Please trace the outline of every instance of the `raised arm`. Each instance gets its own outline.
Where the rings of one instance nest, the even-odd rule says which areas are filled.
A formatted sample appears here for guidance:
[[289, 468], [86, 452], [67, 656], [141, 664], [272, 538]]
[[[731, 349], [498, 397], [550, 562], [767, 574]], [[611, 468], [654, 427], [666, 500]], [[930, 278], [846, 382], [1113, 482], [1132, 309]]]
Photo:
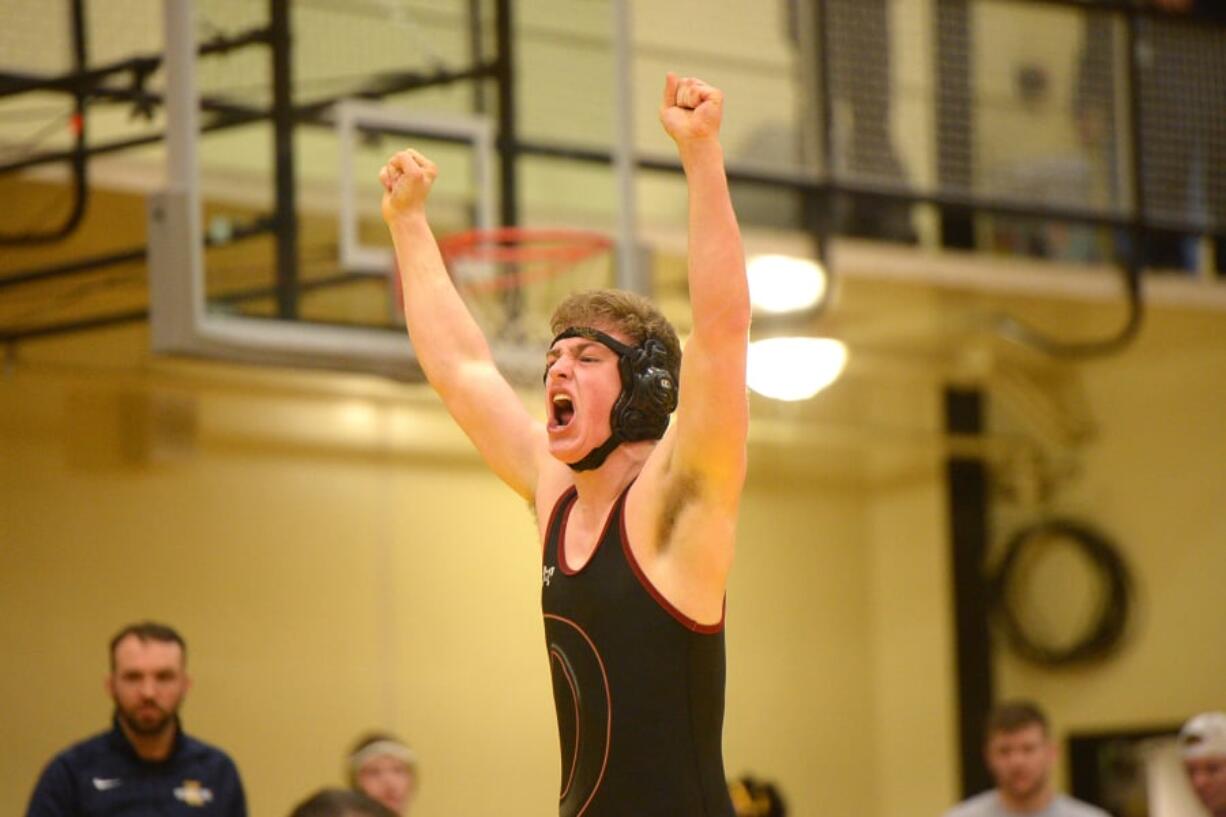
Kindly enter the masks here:
[[436, 165], [416, 150], [397, 152], [379, 174], [385, 189], [381, 212], [392, 236], [404, 295], [404, 313], [410, 338], [425, 375], [449, 411], [495, 473], [520, 495], [530, 500], [535, 494], [540, 457], [547, 451], [543, 424], [534, 420], [495, 365], [487, 341], [451, 281], [426, 217], [425, 204], [438, 171]]
[[735, 511], [745, 474], [748, 413], [745, 376], [750, 308], [742, 244], [725, 173], [722, 147], [718, 139], [723, 111], [723, 92], [694, 78], [678, 78], [671, 73], [667, 76], [660, 116], [664, 128], [676, 144], [688, 184], [688, 276], [694, 328], [683, 355], [678, 410], [669, 470], [696, 478], [706, 501]]

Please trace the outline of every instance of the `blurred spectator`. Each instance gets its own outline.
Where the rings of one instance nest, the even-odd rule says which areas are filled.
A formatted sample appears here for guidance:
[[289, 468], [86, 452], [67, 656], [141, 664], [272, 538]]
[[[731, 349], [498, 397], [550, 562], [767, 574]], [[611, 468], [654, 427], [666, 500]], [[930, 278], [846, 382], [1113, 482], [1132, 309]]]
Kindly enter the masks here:
[[418, 771], [416, 755], [404, 742], [389, 733], [376, 732], [365, 735], [355, 744], [348, 757], [348, 769], [351, 788], [377, 801], [401, 817], [407, 816], [417, 789]]
[[1183, 727], [1179, 736], [1179, 742], [1189, 780], [1197, 796], [1213, 817], [1226, 817], [1226, 712], [1206, 712], [1193, 717]]
[[30, 801], [26, 817], [145, 817], [149, 815], [190, 813], [204, 817], [247, 817], [245, 797], [237, 769], [227, 753], [184, 733], [178, 713], [192, 682], [186, 671], [186, 641], [167, 625], [148, 621], [123, 627], [110, 641], [110, 670], [105, 686], [115, 705], [111, 729], [72, 746], [55, 757], [42, 773]]
[[[827, 0], [826, 5], [832, 93], [846, 104], [851, 120], [844, 160], [851, 181], [903, 188], [908, 187], [908, 175], [898, 157], [891, 133], [891, 109], [894, 87], [892, 72], [891, 11], [885, 0]], [[908, 243], [916, 243], [910, 204], [887, 195], [857, 193], [848, 196], [848, 205], [840, 215], [840, 230], [849, 235]]]
[[[1226, 15], [1226, 5], [1219, 0], [1151, 0], [1151, 6], [1183, 17], [1143, 18], [1140, 22], [1137, 59], [1141, 82], [1141, 119], [1146, 215], [1204, 224], [1203, 231], [1215, 238], [1218, 271], [1226, 270], [1226, 122], [1221, 113], [1226, 109], [1226, 49], [1222, 45]], [[1199, 268], [1197, 237], [1174, 227], [1154, 232], [1151, 242], [1172, 257], [1164, 259], [1190, 271]]]
[[[1140, 191], [1143, 199], [1145, 220], [1167, 224], [1146, 230], [1139, 240], [1130, 230], [1118, 233], [1116, 250], [1121, 258], [1150, 268], [1197, 270], [1200, 265], [1198, 232], [1213, 238], [1218, 272], [1226, 269], [1226, 124], [1219, 113], [1226, 107], [1226, 50], [1220, 46], [1226, 23], [1226, 3], [1197, 0], [1138, 0], [1136, 6], [1161, 10], [1177, 16], [1137, 16], [1136, 21], [1136, 51], [1131, 56], [1137, 67], [1141, 163]], [[1074, 92], [1073, 109], [1080, 135], [1088, 150], [1098, 152], [1097, 164], [1108, 169], [1111, 200], [1120, 201], [1128, 194], [1127, 187], [1118, 182], [1115, 169], [1121, 165], [1121, 141], [1116, 133], [1117, 76], [1122, 69], [1114, 34], [1121, 16], [1089, 11]]]
[[322, 789], [298, 804], [291, 813], [289, 817], [396, 817], [395, 813], [383, 805], [360, 793], [341, 789]]
[[1036, 705], [1028, 701], [1011, 701], [997, 706], [989, 715], [984, 746], [985, 761], [997, 787], [965, 800], [948, 811], [945, 817], [1016, 817], [1021, 814], [1039, 817], [1110, 817], [1105, 811], [1055, 791], [1051, 777], [1057, 756], [1057, 749], [1050, 735], [1046, 717]]

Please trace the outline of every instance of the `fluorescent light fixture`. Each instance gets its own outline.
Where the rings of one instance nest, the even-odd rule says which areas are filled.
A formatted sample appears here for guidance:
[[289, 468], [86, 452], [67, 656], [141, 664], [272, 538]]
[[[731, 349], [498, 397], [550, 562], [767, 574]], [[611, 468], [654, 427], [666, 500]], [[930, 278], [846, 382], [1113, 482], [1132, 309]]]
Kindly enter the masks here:
[[847, 362], [847, 348], [841, 341], [824, 338], [802, 337], [778, 337], [751, 342], [748, 351], [747, 383], [750, 389], [769, 398], [785, 401], [796, 401], [811, 398], [839, 377]]
[[825, 296], [827, 289], [827, 274], [823, 267], [813, 260], [783, 255], [759, 255], [748, 258], [747, 273], [751, 301], [754, 307], [762, 312], [779, 313], [802, 311], [817, 305]]

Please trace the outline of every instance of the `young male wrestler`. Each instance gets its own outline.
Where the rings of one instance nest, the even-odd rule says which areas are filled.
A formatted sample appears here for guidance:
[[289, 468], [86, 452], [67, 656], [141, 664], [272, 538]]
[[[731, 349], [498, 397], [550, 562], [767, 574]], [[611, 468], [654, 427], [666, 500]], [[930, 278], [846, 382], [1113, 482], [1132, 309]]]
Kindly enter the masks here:
[[682, 359], [673, 327], [643, 298], [616, 291], [581, 293], [561, 303], [551, 323], [556, 336], [545, 356], [546, 422], [535, 421], [494, 366], [489, 346], [451, 283], [426, 219], [425, 204], [438, 169], [416, 150], [400, 151], [382, 170], [384, 217], [392, 234], [402, 278], [407, 326], [424, 374], [494, 472], [535, 507], [543, 546], [542, 603], [562, 749], [561, 816], [665, 817], [732, 816], [722, 765], [721, 738], [724, 692], [724, 597], [746, 464], [747, 409], [745, 371], [750, 310], [739, 229], [732, 208], [718, 136], [723, 114], [723, 93], [699, 80], [667, 76], [659, 118], [678, 151], [687, 181], [689, 210], [688, 278], [694, 328]]

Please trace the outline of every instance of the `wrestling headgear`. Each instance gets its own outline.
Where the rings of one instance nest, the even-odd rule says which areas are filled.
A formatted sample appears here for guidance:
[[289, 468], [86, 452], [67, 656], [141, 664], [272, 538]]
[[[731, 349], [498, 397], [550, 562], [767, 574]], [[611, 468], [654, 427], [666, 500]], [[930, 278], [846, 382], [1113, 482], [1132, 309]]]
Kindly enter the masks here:
[[648, 338], [638, 346], [628, 346], [605, 333], [589, 327], [570, 327], [558, 334], [550, 346], [565, 338], [584, 337], [600, 342], [618, 355], [622, 389], [612, 408], [610, 417], [611, 435], [606, 441], [570, 467], [576, 471], [590, 470], [599, 467], [613, 450], [623, 442], [660, 439], [667, 429], [669, 417], [677, 405], [679, 384], [677, 376], [669, 369], [667, 347], [656, 338]]

